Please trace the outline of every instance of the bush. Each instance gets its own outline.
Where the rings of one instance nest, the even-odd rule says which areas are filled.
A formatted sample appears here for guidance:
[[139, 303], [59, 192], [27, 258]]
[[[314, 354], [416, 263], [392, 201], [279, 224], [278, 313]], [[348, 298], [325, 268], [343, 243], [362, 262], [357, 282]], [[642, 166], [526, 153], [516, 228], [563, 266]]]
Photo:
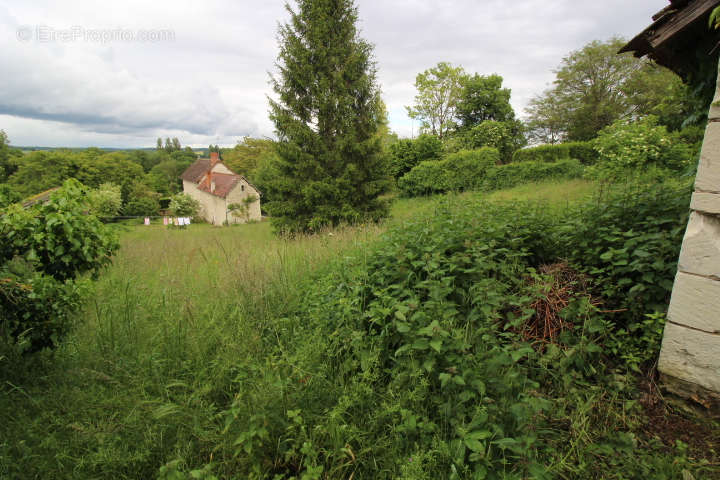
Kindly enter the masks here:
[[117, 240], [110, 230], [94, 217], [86, 214], [85, 193], [81, 183], [69, 179], [46, 203], [39, 203], [27, 209], [18, 204], [11, 205], [0, 214], [0, 235], [3, 239], [0, 249], [0, 342], [6, 344], [16, 343], [32, 351], [56, 346], [69, 327], [70, 314], [79, 306], [81, 288], [75, 279], [88, 272], [95, 274], [111, 260], [111, 256], [118, 247]]
[[484, 147], [489, 147], [496, 148], [500, 153], [500, 157], [503, 163], [507, 163], [512, 159], [512, 155], [516, 148], [517, 138], [513, 130], [514, 122], [485, 121], [477, 125], [460, 134], [463, 140], [464, 149], [478, 149]]
[[424, 134], [415, 139], [402, 139], [389, 146], [389, 165], [390, 173], [397, 182], [397, 180], [423, 161], [436, 160], [441, 160], [443, 153], [443, 143], [436, 137], [428, 134]]
[[[571, 214], [559, 231], [558, 240], [559, 250], [575, 265], [593, 278], [604, 301], [603, 309], [618, 311], [612, 315], [613, 323], [626, 334], [636, 331], [646, 320], [646, 316], [666, 312], [677, 267], [677, 261], [688, 218], [691, 187], [690, 182], [640, 183], [626, 185], [609, 191]], [[633, 351], [641, 361], [655, 358], [660, 345], [657, 341], [651, 348], [632, 348], [635, 344], [629, 342], [612, 353], [629, 355]], [[641, 337], [646, 333], [642, 329], [636, 333]]]
[[512, 161], [513, 163], [522, 162], [544, 162], [551, 163], [570, 158], [570, 147], [566, 144], [557, 144], [553, 145], [542, 145], [535, 147], [527, 148], [516, 151], [513, 156]]
[[584, 165], [592, 165], [596, 163], [598, 159], [598, 152], [595, 150], [590, 142], [570, 142], [563, 144], [568, 146], [570, 158], [578, 160]]
[[87, 203], [91, 213], [99, 217], [113, 217], [117, 216], [122, 206], [122, 196], [120, 187], [110, 183], [101, 184], [97, 189], [89, 191], [87, 195]]
[[13, 203], [19, 202], [21, 200], [21, 196], [12, 189], [9, 185], [5, 184], [0, 184], [0, 208], [4, 208]]
[[476, 150], [467, 150], [447, 155], [445, 159], [440, 161], [428, 161], [422, 162], [398, 180], [398, 185], [403, 195], [408, 196], [426, 195], [451, 191], [462, 191], [476, 189], [480, 187], [487, 171], [500, 161], [499, 152], [493, 148], [486, 147]]
[[598, 155], [591, 144], [588, 142], [571, 142], [552, 145], [542, 145], [535, 147], [519, 150], [514, 153], [512, 160], [514, 162], [525, 162], [529, 161], [553, 163], [561, 160], [570, 159], [574, 159], [578, 160], [585, 165], [591, 165], [596, 162]]
[[539, 161], [532, 161], [496, 166], [488, 170], [482, 185], [483, 189], [488, 191], [509, 188], [525, 183], [551, 179], [567, 179], [582, 178], [584, 169], [578, 160], [570, 159], [566, 159], [553, 163], [547, 163]]
[[632, 176], [642, 175], [649, 170], [664, 172], [668, 175], [686, 170], [694, 159], [694, 150], [692, 146], [681, 141], [679, 134], [669, 134], [665, 126], [657, 125], [657, 119], [651, 116], [636, 122], [619, 121], [603, 129], [591, 143], [599, 154], [597, 164], [589, 168], [587, 172], [588, 177], [598, 180], [614, 181]]
[[183, 217], [191, 217], [196, 216], [200, 208], [200, 205], [198, 201], [192, 197], [188, 195], [180, 193], [180, 194], [175, 195], [171, 198], [169, 208], [173, 215]]
[[[443, 199], [436, 204], [436, 214], [388, 231], [382, 241], [355, 257], [347, 257], [309, 286], [301, 306], [267, 327], [279, 344], [276, 355], [254, 369], [240, 369], [236, 396], [224, 414], [226, 442], [214, 451], [217, 457], [238, 459], [225, 470], [239, 476], [317, 478], [329, 471], [333, 477], [376, 478], [379, 471], [389, 478], [624, 478], [676, 478], [688, 463], [683, 456], [658, 460], [664, 447], [638, 440], [630, 430], [638, 417], [631, 391], [621, 374], [627, 364], [636, 364], [643, 348], [657, 348], [663, 319], [655, 308], [667, 306], [667, 285], [672, 279], [683, 217], [679, 196], [687, 200], [686, 191], [665, 184], [610, 193], [607, 203], [590, 203], [561, 217], [528, 204], [495, 204], [469, 199]], [[534, 305], [562, 291], [566, 295], [554, 318], [567, 326], [553, 341], [527, 341], [524, 329], [547, 311]], [[639, 285], [627, 322], [618, 322], [616, 314], [601, 311], [623, 306], [615, 284], [627, 276]], [[542, 267], [569, 254], [573, 266], [587, 273], [569, 281], [555, 278]], [[615, 250], [627, 250], [627, 256], [615, 259]], [[552, 293], [545, 288], [562, 282]]]

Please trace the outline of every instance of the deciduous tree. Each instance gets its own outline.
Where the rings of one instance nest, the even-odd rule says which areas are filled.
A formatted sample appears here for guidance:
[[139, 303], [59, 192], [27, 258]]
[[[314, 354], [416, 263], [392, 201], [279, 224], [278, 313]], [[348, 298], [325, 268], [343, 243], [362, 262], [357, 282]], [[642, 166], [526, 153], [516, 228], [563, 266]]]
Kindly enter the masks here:
[[457, 118], [462, 128], [471, 128], [485, 121], [505, 122], [514, 120], [515, 113], [510, 103], [511, 89], [502, 87], [503, 78], [499, 75], [495, 74], [484, 76], [476, 74], [463, 79], [462, 92], [457, 105]]
[[634, 58], [631, 54], [616, 54], [625, 43], [623, 38], [614, 37], [606, 41], [593, 41], [565, 57], [557, 71], [553, 87], [531, 101], [527, 111], [530, 117], [528, 125], [532, 138], [551, 144], [559, 140], [587, 140], [595, 137], [602, 128], [622, 119], [635, 119], [654, 114], [672, 128], [679, 128], [690, 107], [687, 101], [687, 91], [676, 75], [654, 64], [650, 60]]
[[406, 107], [408, 114], [411, 118], [420, 120], [422, 130], [442, 138], [455, 127], [456, 110], [463, 93], [463, 84], [465, 73], [462, 67], [453, 67], [449, 62], [440, 62], [435, 66], [417, 75], [415, 85], [417, 92], [415, 99], [415, 104], [411, 107]]

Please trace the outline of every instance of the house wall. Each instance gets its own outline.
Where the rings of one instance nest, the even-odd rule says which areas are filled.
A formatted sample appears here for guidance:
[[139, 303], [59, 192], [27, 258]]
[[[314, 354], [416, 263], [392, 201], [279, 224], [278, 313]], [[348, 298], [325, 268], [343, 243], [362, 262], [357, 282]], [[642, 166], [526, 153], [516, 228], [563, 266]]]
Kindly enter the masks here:
[[684, 239], [678, 264], [678, 270], [671, 298], [658, 367], [665, 388], [676, 394], [689, 398], [699, 398], [720, 408], [720, 88], [718, 88], [710, 110], [691, 206], [691, 213]]
[[229, 216], [226, 212], [226, 204], [225, 199], [210, 194], [199, 189], [195, 183], [183, 180], [183, 189], [186, 194], [197, 200], [200, 204], [200, 208], [199, 215], [209, 223], [216, 225], [222, 225]]
[[[260, 195], [256, 190], [243, 179], [241, 179], [232, 191], [227, 195], [227, 205], [238, 203], [242, 204], [243, 200], [252, 194], [257, 199], [249, 205], [249, 207], [247, 220], [254, 221], [261, 221]], [[244, 215], [241, 214], [238, 216], [230, 214], [228, 218], [229, 223], [245, 223], [246, 219]]]
[[[232, 191], [224, 198], [213, 195], [199, 189], [195, 183], [183, 180], [183, 189], [185, 193], [189, 195], [200, 203], [200, 208], [199, 215], [209, 223], [216, 225], [222, 225], [226, 220], [230, 223], [244, 223], [248, 220], [253, 221], [261, 221], [260, 194], [245, 180], [241, 179]], [[230, 204], [237, 203], [242, 203], [249, 195], [253, 195], [258, 199], [249, 205], [248, 218], [243, 215], [236, 216], [226, 210]], [[221, 164], [217, 164], [213, 169], [215, 173], [233, 173]], [[222, 165], [222, 169], [217, 168]]]
[[230, 174], [235, 174], [222, 163], [217, 163], [212, 169], [213, 173]]

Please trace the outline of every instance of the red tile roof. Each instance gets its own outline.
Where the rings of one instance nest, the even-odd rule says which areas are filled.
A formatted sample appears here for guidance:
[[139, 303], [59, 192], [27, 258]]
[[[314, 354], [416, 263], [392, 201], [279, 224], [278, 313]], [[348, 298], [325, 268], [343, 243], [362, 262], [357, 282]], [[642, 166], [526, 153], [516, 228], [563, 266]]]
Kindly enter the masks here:
[[238, 175], [230, 174], [212, 173], [212, 181], [215, 185], [214, 191], [211, 191], [211, 186], [206, 182], [204, 182], [198, 186], [199, 189], [206, 192], [222, 198], [225, 198], [240, 180], [242, 178]]
[[249, 186], [256, 190], [259, 195], [262, 193], [244, 177], [236, 174], [227, 174], [212, 172], [212, 179], [215, 184], [215, 190], [211, 192], [211, 187], [207, 181], [202, 181], [210, 168], [211, 160], [206, 158], [201, 158], [196, 161], [186, 169], [181, 176], [182, 179], [197, 184], [199, 189], [206, 192], [225, 199], [227, 196], [237, 184], [240, 180], [244, 180]]
[[201, 158], [197, 160], [185, 170], [181, 176], [182, 179], [190, 182], [199, 183], [203, 177], [209, 169], [210, 165], [210, 159]]

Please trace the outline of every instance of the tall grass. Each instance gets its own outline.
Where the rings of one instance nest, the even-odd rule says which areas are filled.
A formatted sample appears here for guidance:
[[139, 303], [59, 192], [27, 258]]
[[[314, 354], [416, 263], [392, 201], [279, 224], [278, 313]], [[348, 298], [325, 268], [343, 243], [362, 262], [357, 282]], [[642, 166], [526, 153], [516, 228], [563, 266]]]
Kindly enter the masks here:
[[[347, 252], [361, 252], [387, 225], [359, 226], [291, 240], [274, 237], [268, 222], [224, 228], [196, 224], [185, 230], [138, 226], [121, 233], [122, 249], [112, 265], [93, 286], [86, 309], [79, 316], [76, 330], [57, 352], [37, 356], [25, 365], [6, 366], [0, 358], [0, 478], [156, 478], [159, 467], [179, 457], [196, 466], [210, 462], [224, 424], [220, 413], [228, 407], [238, 389], [254, 389], [272, 382], [252, 382], [271, 370], [266, 352], [276, 347], [282, 318], [300, 302], [316, 272], [330, 267]], [[558, 205], [589, 193], [593, 185], [575, 181], [540, 184], [492, 194], [497, 200], [538, 198]], [[435, 214], [436, 199], [397, 200], [390, 223]], [[254, 372], [239, 384], [240, 371]], [[258, 392], [272, 402], [274, 392]]]

